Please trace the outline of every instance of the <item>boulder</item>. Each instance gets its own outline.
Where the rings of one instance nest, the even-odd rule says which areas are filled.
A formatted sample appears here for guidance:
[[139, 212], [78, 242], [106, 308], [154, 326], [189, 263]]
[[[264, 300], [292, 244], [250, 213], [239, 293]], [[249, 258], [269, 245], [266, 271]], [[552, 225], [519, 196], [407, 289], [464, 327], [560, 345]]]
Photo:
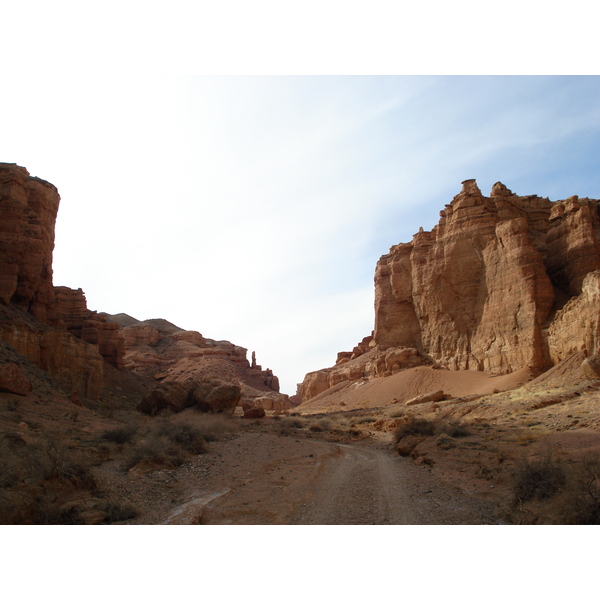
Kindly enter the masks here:
[[415, 434], [416, 435], [409, 435], [404, 437], [396, 443], [395, 448], [399, 455], [405, 457], [411, 456], [419, 444], [428, 439], [428, 436]]
[[146, 414], [155, 415], [162, 410], [166, 409], [170, 409], [176, 412], [180, 412], [186, 408], [194, 405], [195, 401], [193, 397], [194, 382], [190, 381], [170, 381], [160, 383], [155, 389], [138, 403], [137, 409]]
[[232, 414], [241, 398], [241, 387], [233, 384], [216, 384], [202, 384], [196, 387], [193, 393], [193, 397], [198, 408], [203, 412]]
[[27, 377], [19, 368], [15, 363], [8, 363], [6, 364], [0, 365], [0, 391], [25, 396], [32, 390], [32, 385]]
[[244, 413], [243, 418], [248, 419], [254, 419], [261, 418], [265, 417], [265, 410], [262, 408], [251, 408], [249, 409], [244, 411]]
[[404, 403], [407, 406], [426, 403], [429, 402], [437, 402], [444, 399], [446, 396], [443, 390], [439, 390], [437, 391], [423, 394], [408, 400]]
[[600, 379], [600, 356], [596, 355], [587, 358], [582, 362], [581, 366], [584, 376], [588, 379]]

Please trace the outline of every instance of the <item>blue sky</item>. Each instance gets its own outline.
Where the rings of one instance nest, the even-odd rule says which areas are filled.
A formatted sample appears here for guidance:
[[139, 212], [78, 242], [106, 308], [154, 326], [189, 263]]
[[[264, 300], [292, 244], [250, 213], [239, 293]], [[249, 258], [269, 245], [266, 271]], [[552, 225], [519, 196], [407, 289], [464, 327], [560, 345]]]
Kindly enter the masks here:
[[[226, 48], [222, 38], [213, 37], [206, 22], [185, 18], [189, 3], [175, 3], [179, 20], [161, 15], [158, 5], [120, 4], [119, 20], [111, 19], [110, 8], [66, 13], [77, 4], [59, 2], [57, 7], [12, 30], [4, 52], [13, 57], [0, 102], [7, 120], [0, 138], [0, 161], [17, 163], [57, 186], [62, 198], [57, 224], [54, 260], [54, 284], [84, 289], [91, 310], [127, 313], [139, 319], [161, 317], [215, 339], [226, 339], [257, 352], [258, 361], [279, 375], [284, 393], [293, 393], [306, 372], [332, 365], [338, 351], [349, 350], [373, 329], [373, 275], [377, 259], [394, 244], [410, 240], [420, 226], [430, 230], [439, 220], [439, 211], [461, 190], [461, 180], [475, 177], [485, 195], [498, 180], [520, 195], [535, 194], [557, 200], [574, 194], [600, 198], [600, 78], [596, 76], [504, 76], [532, 63], [515, 57], [508, 68], [483, 69], [470, 62], [463, 70], [426, 61], [421, 72], [453, 75], [417, 75], [419, 66], [398, 69], [400, 76], [305, 74], [349, 73], [362, 59], [352, 54], [348, 64], [313, 52], [304, 66], [279, 37], [264, 67], [248, 68], [246, 56], [260, 57], [266, 48], [252, 46], [262, 30], [253, 30], [220, 63], [213, 52]], [[15, 22], [25, 17], [26, 6], [10, 8]], [[319, 49], [326, 38], [313, 28], [315, 44]], [[544, 66], [526, 71], [552, 73], [552, 67]], [[353, 72], [378, 73], [379, 69], [360, 68]], [[366, 36], [377, 46], [378, 34]], [[242, 23], [231, 25], [241, 35]], [[56, 17], [69, 14], [70, 23]]]

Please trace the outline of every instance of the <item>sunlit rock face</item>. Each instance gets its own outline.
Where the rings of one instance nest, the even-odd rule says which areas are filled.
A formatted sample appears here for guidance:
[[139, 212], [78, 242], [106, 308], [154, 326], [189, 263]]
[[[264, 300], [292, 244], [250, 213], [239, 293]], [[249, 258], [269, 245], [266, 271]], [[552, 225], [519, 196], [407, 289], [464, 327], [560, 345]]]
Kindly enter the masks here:
[[359, 370], [356, 354], [340, 353], [336, 367], [308, 374], [301, 388], [304, 401], [337, 384], [342, 378], [354, 379], [360, 370], [360, 377], [386, 376], [391, 370], [380, 368], [386, 353], [412, 347], [422, 363], [429, 361], [447, 369], [481, 370], [495, 374], [505, 374], [527, 366], [536, 371], [543, 370], [576, 351], [597, 352], [600, 336], [598, 303], [594, 304], [600, 275], [600, 231], [599, 200], [574, 197], [554, 202], [537, 196], [517, 196], [500, 182], [494, 184], [489, 197], [483, 195], [474, 180], [463, 181], [461, 192], [440, 212], [440, 222], [430, 232], [419, 230], [410, 242], [396, 245], [378, 261], [375, 273], [375, 328], [369, 340], [370, 366], [364, 363]]

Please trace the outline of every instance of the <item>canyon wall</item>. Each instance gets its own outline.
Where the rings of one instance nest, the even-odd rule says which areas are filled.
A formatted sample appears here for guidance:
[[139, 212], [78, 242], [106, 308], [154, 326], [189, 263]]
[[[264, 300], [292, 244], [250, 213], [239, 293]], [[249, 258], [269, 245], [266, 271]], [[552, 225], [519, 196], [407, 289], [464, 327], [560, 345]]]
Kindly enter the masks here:
[[272, 371], [258, 366], [253, 354], [251, 365], [246, 350], [229, 342], [206, 339], [198, 332], [183, 330], [162, 319], [152, 319], [142, 322], [126, 315], [109, 315], [89, 310], [83, 290], [53, 286], [52, 257], [54, 246], [55, 225], [60, 199], [57, 189], [47, 182], [29, 175], [27, 170], [14, 164], [0, 163], [0, 338], [33, 364], [43, 369], [69, 394], [75, 392], [88, 399], [100, 400], [112, 368], [131, 372], [147, 382], [183, 381], [193, 378], [210, 378], [239, 383], [247, 401], [260, 400], [262, 408], [281, 410], [290, 406], [288, 396], [279, 393], [279, 381]]
[[489, 197], [483, 196], [474, 180], [466, 180], [458, 195], [441, 211], [439, 224], [429, 232], [420, 230], [410, 242], [396, 245], [378, 261], [375, 274], [375, 328], [360, 353], [339, 353], [337, 366], [307, 375], [301, 389], [304, 401], [340, 382], [390, 374], [391, 370], [376, 368], [386, 356], [413, 347], [422, 362], [453, 370], [480, 370], [495, 374], [509, 373], [524, 367], [539, 373], [577, 350], [596, 353], [598, 346], [599, 311], [597, 301], [600, 270], [600, 229], [599, 200], [574, 197], [555, 202], [536, 196], [517, 196], [499, 182], [494, 185]]
[[52, 254], [54, 247], [54, 229], [60, 198], [56, 188], [44, 180], [30, 176], [26, 169], [13, 164], [0, 163], [0, 303], [6, 306], [12, 303], [35, 316], [40, 322], [49, 323], [53, 319], [54, 291], [52, 281]]

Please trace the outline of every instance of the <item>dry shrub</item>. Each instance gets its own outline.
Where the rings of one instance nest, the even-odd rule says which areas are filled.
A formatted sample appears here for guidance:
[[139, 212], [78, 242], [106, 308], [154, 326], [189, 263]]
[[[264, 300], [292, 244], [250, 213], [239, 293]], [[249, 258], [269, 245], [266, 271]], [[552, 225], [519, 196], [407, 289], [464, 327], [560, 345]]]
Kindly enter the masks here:
[[182, 466], [190, 454], [198, 454], [206, 452], [205, 438], [198, 429], [189, 424], [171, 421], [166, 418], [153, 424], [142, 440], [132, 448], [123, 465], [124, 470], [129, 470], [143, 460], [167, 464], [175, 467]]
[[564, 524], [583, 525], [600, 525], [600, 456], [596, 454], [585, 455], [580, 464], [571, 467], [569, 474], [569, 485], [563, 498], [562, 511]]
[[544, 500], [551, 498], [564, 488], [566, 480], [565, 470], [563, 464], [552, 460], [551, 456], [547, 456], [537, 460], [524, 460], [517, 468], [514, 474], [513, 490], [515, 501], [523, 502], [534, 499]]
[[388, 410], [385, 415], [385, 418], [391, 419], [395, 418], [399, 418], [405, 416], [406, 412], [405, 408], [395, 407]]
[[356, 425], [376, 422], [378, 419], [372, 416], [365, 416], [361, 417], [354, 417], [350, 419], [350, 425]]
[[97, 505], [97, 509], [106, 513], [104, 523], [112, 523], [130, 520], [138, 516], [139, 512], [135, 506], [132, 503], [115, 498], [109, 498], [104, 500], [103, 500]]
[[522, 462], [514, 473], [513, 489], [514, 497], [514, 508], [520, 508], [508, 517], [521, 523], [526, 518], [529, 522], [577, 525], [600, 525], [600, 455], [586, 455], [579, 463], [555, 460], [550, 455], [534, 461], [530, 460]]
[[91, 470], [92, 462], [89, 456], [77, 448], [72, 448], [56, 433], [46, 432], [37, 443], [27, 444], [15, 444], [5, 437], [0, 444], [0, 524], [80, 524], [79, 508], [67, 505], [66, 501], [74, 495], [80, 495], [82, 490], [97, 492], [97, 482]]
[[121, 445], [122, 444], [132, 441], [139, 428], [139, 426], [135, 424], [129, 424], [103, 432], [100, 436], [101, 439]]
[[123, 464], [124, 471], [127, 471], [134, 467], [143, 460], [152, 462], [161, 463], [175, 467], [181, 466], [187, 459], [188, 453], [176, 443], [169, 440], [165, 437], [159, 436], [154, 436], [149, 439], [144, 441], [132, 448], [131, 452]]
[[282, 419], [279, 423], [280, 427], [286, 429], [293, 428], [300, 429], [305, 427], [306, 423], [305, 419], [301, 417], [291, 416]]
[[155, 433], [157, 437], [163, 436], [186, 451], [195, 454], [200, 454], [206, 452], [206, 447], [205, 438], [202, 431], [191, 425], [184, 423], [177, 423], [169, 421], [165, 421], [160, 424]]
[[460, 437], [465, 437], [471, 435], [471, 431], [464, 426], [461, 422], [453, 419], [437, 419], [435, 422], [435, 429], [438, 434], [445, 434], [453, 438]]
[[8, 398], [6, 401], [5, 405], [5, 409], [8, 411], [13, 412], [17, 411], [21, 404], [21, 399], [19, 398], [14, 397], [12, 398]]
[[335, 427], [335, 423], [329, 417], [323, 417], [313, 422], [312, 421], [309, 427], [309, 430], [315, 432], [330, 431]]
[[222, 414], [197, 413], [192, 418], [188, 418], [187, 422], [196, 429], [206, 442], [219, 441], [231, 438], [239, 431], [239, 424], [229, 416]]
[[424, 418], [416, 417], [413, 415], [408, 415], [405, 420], [394, 432], [394, 437], [396, 444], [405, 437], [411, 435], [418, 435], [433, 436], [436, 431], [436, 424], [432, 421]]

